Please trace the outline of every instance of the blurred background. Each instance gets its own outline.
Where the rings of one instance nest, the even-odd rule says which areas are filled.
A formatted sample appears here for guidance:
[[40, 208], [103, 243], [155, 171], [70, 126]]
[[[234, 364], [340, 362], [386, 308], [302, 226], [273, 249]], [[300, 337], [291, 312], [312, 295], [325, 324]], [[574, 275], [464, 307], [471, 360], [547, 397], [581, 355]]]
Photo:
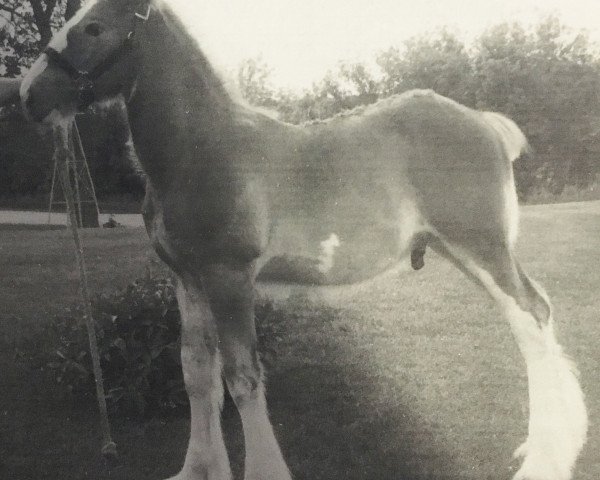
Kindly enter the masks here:
[[[455, 0], [414, 2], [405, 0], [302, 2], [257, 0], [251, 3], [234, 0], [214, 2], [170, 0], [221, 74], [225, 83], [252, 104], [277, 111], [283, 121], [298, 123], [323, 118], [413, 88], [430, 88], [470, 107], [502, 112], [520, 124], [534, 148], [535, 154], [514, 164], [521, 201], [536, 203], [600, 198], [598, 187], [600, 140], [600, 31], [593, 28], [600, 6], [588, 0], [538, 2], [534, 0], [485, 1]], [[143, 191], [143, 180], [132, 165], [122, 111], [86, 115], [79, 123], [101, 209], [107, 212], [138, 211]], [[0, 109], [0, 207], [15, 209], [46, 209], [52, 173], [48, 143], [24, 123], [17, 106]], [[84, 0], [0, 0], [0, 76], [21, 77], [57, 29], [79, 9]]]

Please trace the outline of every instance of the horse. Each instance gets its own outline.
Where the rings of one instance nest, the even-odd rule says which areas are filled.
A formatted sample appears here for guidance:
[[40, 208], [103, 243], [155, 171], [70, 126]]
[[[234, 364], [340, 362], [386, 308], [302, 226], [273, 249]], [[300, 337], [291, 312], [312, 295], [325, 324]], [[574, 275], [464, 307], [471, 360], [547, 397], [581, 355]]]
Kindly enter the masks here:
[[177, 295], [182, 317], [181, 359], [191, 410], [191, 431], [183, 468], [172, 480], [230, 480], [231, 472], [219, 422], [225, 384], [240, 414], [245, 442], [245, 480], [290, 480], [291, 476], [269, 420], [254, 321], [256, 285], [304, 285], [315, 289], [357, 284], [389, 271], [409, 258], [414, 268], [422, 267], [427, 247], [441, 254], [489, 293], [508, 321], [526, 364], [529, 383], [529, 436], [515, 454], [523, 459], [515, 480], [568, 480], [586, 439], [587, 414], [575, 367], [563, 352], [554, 335], [551, 305], [545, 290], [527, 275], [515, 255], [519, 216], [512, 162], [529, 149], [525, 136], [513, 121], [498, 113], [476, 111], [428, 90], [410, 91], [326, 120], [295, 127], [250, 107], [232, 95], [175, 12], [159, 0], [91, 0], [54, 37], [23, 80], [20, 93], [25, 113], [34, 121], [51, 129], [90, 105], [120, 98], [126, 102], [132, 135], [147, 182], [143, 216], [152, 246], [177, 277]]

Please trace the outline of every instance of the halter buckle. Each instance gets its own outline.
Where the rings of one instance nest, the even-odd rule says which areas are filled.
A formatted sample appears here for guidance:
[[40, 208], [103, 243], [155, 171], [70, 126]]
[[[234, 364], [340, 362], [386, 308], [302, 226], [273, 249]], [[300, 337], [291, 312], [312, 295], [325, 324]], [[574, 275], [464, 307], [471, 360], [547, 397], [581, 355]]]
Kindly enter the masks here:
[[151, 5], [149, 3], [146, 14], [141, 14], [137, 12], [135, 13], [135, 17], [140, 19], [145, 22], [149, 19], [151, 9]]

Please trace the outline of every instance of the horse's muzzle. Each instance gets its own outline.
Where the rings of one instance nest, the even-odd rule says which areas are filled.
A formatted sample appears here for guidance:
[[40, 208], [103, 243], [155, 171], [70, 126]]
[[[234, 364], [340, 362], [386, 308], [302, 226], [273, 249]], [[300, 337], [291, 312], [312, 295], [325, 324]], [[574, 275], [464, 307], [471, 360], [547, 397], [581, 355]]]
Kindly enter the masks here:
[[63, 117], [76, 112], [78, 105], [78, 91], [70, 77], [61, 70], [50, 65], [43, 54], [35, 63], [23, 80], [20, 93], [24, 113], [30, 120], [40, 123], [45, 121], [52, 113], [60, 113]]

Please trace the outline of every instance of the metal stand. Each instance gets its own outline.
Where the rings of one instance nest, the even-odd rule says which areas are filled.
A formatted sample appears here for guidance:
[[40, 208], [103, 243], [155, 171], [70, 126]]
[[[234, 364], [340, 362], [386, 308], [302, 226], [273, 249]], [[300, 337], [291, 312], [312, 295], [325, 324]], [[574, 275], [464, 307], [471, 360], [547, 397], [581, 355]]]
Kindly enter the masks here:
[[54, 143], [55, 147], [54, 158], [63, 190], [74, 243], [80, 278], [80, 287], [84, 310], [84, 314], [87, 330], [99, 409], [102, 435], [102, 454], [107, 458], [117, 458], [117, 447], [112, 438], [108, 414], [99, 352], [88, 283], [88, 278], [82, 242], [77, 224], [77, 207], [75, 203], [75, 192], [72, 188], [71, 165], [75, 162], [76, 150], [70, 149], [73, 145], [73, 136], [78, 137], [75, 122], [67, 128], [57, 127], [54, 132]]
[[[99, 226], [99, 208], [94, 186], [76, 122], [73, 122], [73, 128], [69, 133], [69, 149], [75, 154], [69, 158], [67, 166], [72, 190], [74, 195], [76, 219], [78, 228], [94, 228]], [[60, 184], [59, 179], [60, 166], [57, 158], [54, 162], [48, 212], [48, 224], [50, 224], [53, 210], [55, 206], [67, 206], [66, 196], [63, 187], [63, 200], [56, 200], [57, 184]], [[66, 221], [70, 221], [69, 216]]]

